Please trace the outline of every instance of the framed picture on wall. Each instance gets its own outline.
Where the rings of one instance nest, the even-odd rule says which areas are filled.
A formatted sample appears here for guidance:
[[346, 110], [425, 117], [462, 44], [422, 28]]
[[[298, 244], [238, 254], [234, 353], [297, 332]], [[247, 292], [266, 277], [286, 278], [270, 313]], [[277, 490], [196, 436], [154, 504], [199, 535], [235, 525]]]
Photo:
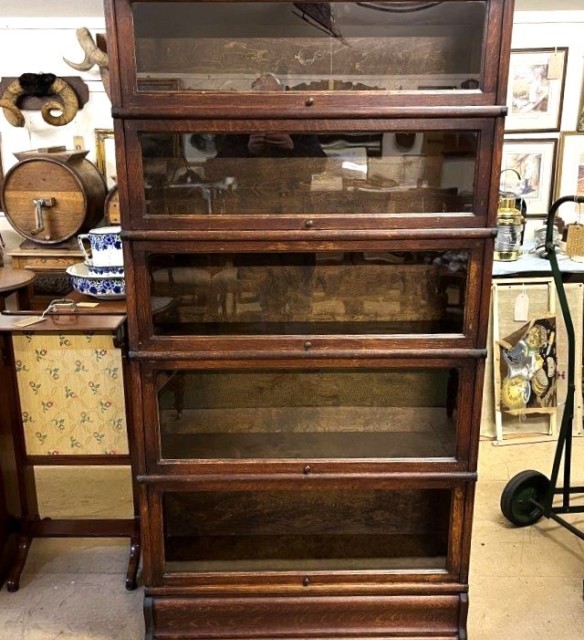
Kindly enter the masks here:
[[[557, 198], [565, 196], [576, 195], [584, 196], [584, 133], [565, 133], [561, 135], [560, 158], [559, 168], [555, 196]], [[577, 205], [569, 203], [565, 203], [561, 208], [560, 215], [569, 222], [573, 218], [566, 218], [566, 214], [571, 212], [575, 215], [577, 211]]]
[[530, 49], [512, 50], [510, 59], [506, 127], [507, 132], [547, 131], [551, 132], [560, 130], [568, 52], [568, 48], [557, 48], [555, 49]]
[[556, 167], [557, 145], [557, 139], [537, 139], [523, 140], [505, 139], [503, 146], [502, 170], [500, 185], [500, 191], [512, 193], [524, 199], [527, 207], [527, 215], [534, 215], [539, 216], [548, 212], [553, 194], [554, 179]]
[[[4, 175], [3, 172], [2, 151], [2, 138], [0, 133], [0, 193], [1, 195], [3, 184]], [[0, 211], [4, 210], [3, 209], [2, 200], [0, 196]]]
[[576, 127], [578, 132], [584, 133], [584, 78], [583, 80], [582, 93], [579, 112], [577, 123]]
[[115, 157], [114, 134], [113, 129], [95, 129], [95, 141], [96, 157], [95, 164], [97, 168], [102, 174], [106, 182], [108, 190], [112, 188], [116, 182], [116, 162]]

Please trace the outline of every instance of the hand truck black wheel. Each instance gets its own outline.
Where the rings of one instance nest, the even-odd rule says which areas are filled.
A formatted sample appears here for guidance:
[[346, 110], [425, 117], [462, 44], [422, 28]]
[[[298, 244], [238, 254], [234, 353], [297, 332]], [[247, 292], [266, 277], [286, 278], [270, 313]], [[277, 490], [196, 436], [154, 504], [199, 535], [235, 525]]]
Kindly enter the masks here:
[[507, 484], [502, 494], [500, 504], [503, 515], [514, 525], [520, 527], [529, 526], [538, 522], [543, 517], [543, 501], [551, 481], [543, 474], [534, 470], [525, 470], [514, 476]]

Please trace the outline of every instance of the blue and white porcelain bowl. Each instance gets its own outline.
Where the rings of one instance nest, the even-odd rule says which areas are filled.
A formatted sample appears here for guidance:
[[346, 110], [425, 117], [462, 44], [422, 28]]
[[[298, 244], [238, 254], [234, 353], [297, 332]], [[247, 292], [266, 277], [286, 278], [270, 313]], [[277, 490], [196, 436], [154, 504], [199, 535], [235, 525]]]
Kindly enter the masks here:
[[105, 276], [109, 277], [111, 276], [124, 277], [124, 266], [101, 266], [93, 265], [92, 260], [86, 259], [84, 264], [86, 265], [91, 275]]
[[125, 280], [123, 276], [92, 274], [85, 263], [77, 263], [67, 268], [65, 272], [70, 276], [73, 288], [77, 291], [82, 294], [101, 299], [106, 300], [120, 299], [125, 297]]

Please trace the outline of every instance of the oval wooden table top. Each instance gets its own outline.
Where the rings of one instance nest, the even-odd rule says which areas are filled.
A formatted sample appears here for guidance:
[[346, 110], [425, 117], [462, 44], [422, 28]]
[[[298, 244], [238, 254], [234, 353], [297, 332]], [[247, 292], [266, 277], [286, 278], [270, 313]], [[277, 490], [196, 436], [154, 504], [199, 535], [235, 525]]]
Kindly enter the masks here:
[[10, 267], [0, 267], [0, 293], [13, 292], [27, 286], [33, 282], [35, 275], [32, 271], [21, 269], [14, 269]]

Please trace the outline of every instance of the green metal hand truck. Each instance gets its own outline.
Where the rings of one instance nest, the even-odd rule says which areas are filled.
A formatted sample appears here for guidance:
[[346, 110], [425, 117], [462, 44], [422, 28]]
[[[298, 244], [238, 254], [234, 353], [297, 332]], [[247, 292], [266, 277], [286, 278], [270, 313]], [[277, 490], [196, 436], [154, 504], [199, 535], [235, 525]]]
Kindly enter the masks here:
[[[565, 519], [560, 514], [584, 513], [584, 506], [572, 506], [569, 499], [575, 494], [584, 494], [584, 486], [571, 486], [572, 450], [572, 425], [574, 414], [575, 376], [575, 332], [559, 267], [553, 238], [554, 218], [560, 206], [568, 202], [584, 203], [584, 196], [567, 196], [559, 199], [552, 204], [548, 214], [545, 246], [555, 284], [560, 305], [567, 332], [568, 347], [567, 392], [550, 479], [538, 471], [526, 470], [517, 474], [508, 482], [501, 496], [501, 512], [514, 525], [520, 527], [533, 525], [543, 517], [550, 518], [580, 538], [584, 540], [584, 533]], [[563, 486], [557, 487], [562, 457], [564, 461], [563, 476]], [[555, 495], [562, 495], [561, 505], [553, 506]]]

